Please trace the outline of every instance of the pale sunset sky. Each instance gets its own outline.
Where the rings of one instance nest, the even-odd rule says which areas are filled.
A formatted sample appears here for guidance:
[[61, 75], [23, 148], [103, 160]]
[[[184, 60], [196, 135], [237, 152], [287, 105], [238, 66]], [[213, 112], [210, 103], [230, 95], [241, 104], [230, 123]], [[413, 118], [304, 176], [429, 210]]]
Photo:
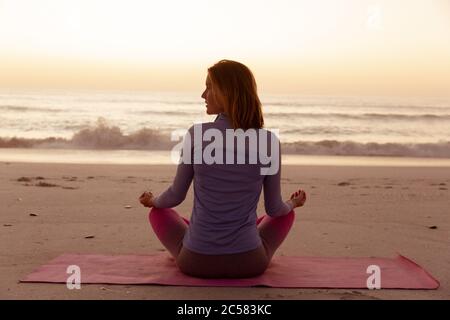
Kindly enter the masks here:
[[224, 1], [204, 0], [22, 0], [0, 0], [0, 88], [55, 88], [177, 91], [197, 91], [203, 88], [207, 67], [224, 58], [240, 61], [250, 67], [255, 74], [260, 92], [310, 94], [425, 95], [448, 96], [450, 91], [450, 0], [228, 0]]

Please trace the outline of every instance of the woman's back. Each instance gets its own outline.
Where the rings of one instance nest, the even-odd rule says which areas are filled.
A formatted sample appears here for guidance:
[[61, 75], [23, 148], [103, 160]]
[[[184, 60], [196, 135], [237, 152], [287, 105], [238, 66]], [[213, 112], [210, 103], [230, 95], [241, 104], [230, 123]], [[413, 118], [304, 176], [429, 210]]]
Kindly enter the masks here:
[[[156, 199], [156, 205], [160, 207], [173, 206], [170, 200], [176, 198], [182, 201], [192, 178], [194, 182], [194, 201], [190, 225], [183, 240], [183, 245], [192, 251], [203, 254], [229, 254], [249, 251], [261, 246], [261, 240], [256, 229], [257, 207], [263, 185], [265, 192], [265, 201], [266, 209], [270, 215], [276, 216], [288, 213], [293, 208], [282, 202], [279, 189], [280, 179], [280, 170], [271, 175], [264, 175], [262, 168], [272, 165], [275, 161], [279, 170], [279, 152], [271, 153], [274, 149], [271, 142], [278, 142], [272, 133], [262, 129], [255, 130], [252, 138], [239, 140], [228, 119], [224, 113], [220, 113], [214, 122], [194, 125], [189, 131], [190, 148], [190, 157], [186, 157], [189, 161], [180, 165], [173, 186]], [[269, 164], [260, 159], [266, 159], [269, 153], [272, 160]], [[279, 144], [274, 148], [278, 151]], [[186, 153], [186, 144], [183, 152]], [[246, 142], [243, 146], [240, 142]]]
[[[142, 204], [153, 208], [149, 215], [150, 222], [159, 239], [175, 259], [181, 271], [190, 275], [202, 277], [248, 277], [261, 274], [267, 267], [273, 255], [288, 233], [294, 221], [294, 207], [303, 205], [306, 198], [302, 190], [295, 192], [287, 202], [282, 202], [280, 186], [281, 167], [280, 144], [276, 135], [264, 129], [264, 122], [261, 104], [257, 92], [256, 82], [252, 73], [246, 66], [238, 62], [229, 60], [221, 60], [207, 70], [206, 87], [202, 95], [206, 102], [206, 114], [219, 114], [214, 122], [195, 125], [189, 129], [183, 143], [181, 158], [173, 184], [156, 199], [151, 192], [144, 192], [139, 199]], [[173, 208], [180, 204], [185, 198], [192, 181], [194, 181], [194, 200], [190, 222], [181, 217]], [[264, 205], [267, 214], [257, 219], [256, 211], [262, 188], [264, 192]]]

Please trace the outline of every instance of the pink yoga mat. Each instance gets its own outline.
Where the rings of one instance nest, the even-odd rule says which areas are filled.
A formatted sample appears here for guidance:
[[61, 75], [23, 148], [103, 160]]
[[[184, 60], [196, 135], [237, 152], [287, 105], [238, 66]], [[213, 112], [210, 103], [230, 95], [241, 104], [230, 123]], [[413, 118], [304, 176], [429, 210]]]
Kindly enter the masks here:
[[70, 275], [66, 273], [69, 265], [79, 265], [81, 272], [81, 284], [149, 284], [187, 286], [221, 286], [238, 287], [261, 286], [287, 288], [367, 288], [367, 279], [371, 274], [367, 274], [367, 268], [372, 265], [377, 265], [380, 269], [381, 289], [435, 289], [439, 287], [439, 282], [417, 264], [400, 255], [393, 259], [387, 258], [348, 258], [326, 257], [291, 257], [281, 256], [275, 257], [266, 272], [258, 277], [242, 279], [203, 279], [186, 276], [177, 269], [173, 259], [165, 253], [154, 255], [116, 255], [64, 254], [42, 266], [21, 280], [21, 282], [38, 282], [65, 283]]

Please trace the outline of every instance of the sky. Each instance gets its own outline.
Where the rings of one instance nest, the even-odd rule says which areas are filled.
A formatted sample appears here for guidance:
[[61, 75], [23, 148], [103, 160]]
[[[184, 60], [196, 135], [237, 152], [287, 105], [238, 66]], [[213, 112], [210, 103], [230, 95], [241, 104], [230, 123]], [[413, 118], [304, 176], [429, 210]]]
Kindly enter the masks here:
[[239, 0], [163, 0], [0, 0], [0, 87], [7, 88], [66, 88], [171, 91], [188, 91], [201, 90], [204, 85], [207, 68], [221, 59], [237, 60], [247, 65], [254, 72], [260, 92], [307, 94], [427, 95], [444, 96], [450, 93], [450, 0]]

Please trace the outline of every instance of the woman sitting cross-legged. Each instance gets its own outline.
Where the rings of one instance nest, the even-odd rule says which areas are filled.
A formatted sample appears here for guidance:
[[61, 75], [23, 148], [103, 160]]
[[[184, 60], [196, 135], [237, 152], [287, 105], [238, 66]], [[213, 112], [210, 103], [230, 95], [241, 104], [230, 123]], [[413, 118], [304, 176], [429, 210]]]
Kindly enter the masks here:
[[[254, 77], [251, 71], [243, 64], [229, 60], [222, 60], [209, 68], [206, 80], [206, 88], [202, 95], [205, 100], [207, 114], [218, 114], [214, 122], [198, 124], [191, 127], [186, 135], [181, 155], [183, 159], [178, 165], [176, 175], [172, 184], [167, 190], [157, 197], [150, 192], [144, 192], [139, 199], [143, 206], [152, 208], [149, 215], [150, 224], [158, 238], [174, 258], [179, 269], [187, 275], [203, 278], [245, 278], [261, 275], [267, 268], [275, 252], [286, 237], [295, 219], [294, 208], [303, 206], [306, 200], [306, 194], [302, 189], [292, 193], [290, 199], [284, 202], [281, 197], [280, 179], [281, 175], [281, 154], [279, 140], [273, 132], [263, 129], [263, 115]], [[194, 181], [194, 202], [190, 221], [183, 219], [173, 208], [183, 202], [192, 181]], [[256, 208], [262, 191], [264, 191], [264, 202], [267, 215], [257, 218]], [[210, 145], [212, 139], [215, 147], [213, 158], [223, 160], [211, 162], [207, 159], [198, 159], [198, 155], [212, 155]], [[270, 150], [270, 164], [274, 170], [262, 170], [269, 164], [261, 160], [261, 154], [265, 155]], [[198, 128], [204, 137], [199, 141], [194, 137]], [[248, 139], [244, 149], [236, 144]], [[249, 134], [253, 129], [257, 133], [253, 135]], [[244, 140], [236, 137], [244, 135]], [[236, 157], [242, 160], [237, 162]]]

